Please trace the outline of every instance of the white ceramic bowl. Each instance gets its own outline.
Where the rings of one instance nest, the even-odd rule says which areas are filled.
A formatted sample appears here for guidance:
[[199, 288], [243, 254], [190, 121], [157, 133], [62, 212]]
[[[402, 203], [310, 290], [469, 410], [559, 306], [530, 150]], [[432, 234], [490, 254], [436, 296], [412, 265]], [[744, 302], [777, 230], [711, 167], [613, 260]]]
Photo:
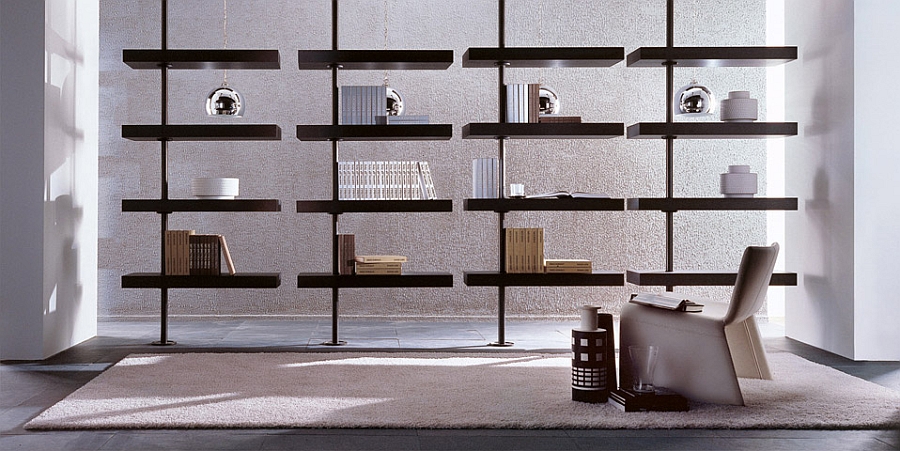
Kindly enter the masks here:
[[194, 178], [191, 185], [192, 193], [195, 197], [210, 199], [232, 199], [239, 194], [239, 179], [235, 178]]
[[751, 197], [758, 192], [757, 173], [733, 172], [720, 174], [720, 193], [727, 197]]

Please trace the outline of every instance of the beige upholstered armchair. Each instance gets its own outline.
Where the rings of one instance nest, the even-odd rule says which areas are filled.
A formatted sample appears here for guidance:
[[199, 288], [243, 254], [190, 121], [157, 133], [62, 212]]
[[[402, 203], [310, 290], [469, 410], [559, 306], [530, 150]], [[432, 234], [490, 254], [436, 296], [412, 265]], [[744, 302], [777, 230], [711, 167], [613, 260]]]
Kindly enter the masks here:
[[687, 297], [705, 305], [702, 312], [692, 313], [673, 311], [629, 303], [622, 310], [620, 328], [620, 373], [622, 386], [629, 389], [632, 379], [628, 345], [655, 345], [660, 347], [653, 385], [669, 388], [694, 401], [740, 405], [744, 404], [737, 377], [768, 379], [772, 376], [754, 316], [764, 302], [779, 249], [777, 242], [770, 246], [752, 246], [747, 248], [743, 255], [730, 303]]

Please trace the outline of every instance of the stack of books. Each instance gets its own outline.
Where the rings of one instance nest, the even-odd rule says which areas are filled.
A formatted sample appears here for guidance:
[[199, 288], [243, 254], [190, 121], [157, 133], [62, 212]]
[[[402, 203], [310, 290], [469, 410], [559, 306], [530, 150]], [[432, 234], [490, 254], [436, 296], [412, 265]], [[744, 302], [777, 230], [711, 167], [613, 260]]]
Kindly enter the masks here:
[[506, 84], [506, 123], [536, 123], [539, 121], [540, 109], [540, 84], [534, 83], [530, 84]]
[[355, 234], [337, 234], [338, 258], [339, 262], [338, 269], [338, 274], [345, 275], [352, 275], [355, 267]]
[[477, 158], [473, 160], [472, 178], [473, 182], [473, 189], [472, 198], [497, 198], [499, 194], [499, 162], [498, 158], [490, 157], [492, 158]]
[[358, 275], [400, 275], [402, 272], [402, 263], [407, 262], [407, 257], [398, 255], [359, 255], [355, 257], [355, 273]]
[[541, 114], [538, 121], [540, 123], [581, 123], [582, 121], [580, 116], [563, 116], [555, 114]]
[[505, 239], [506, 251], [505, 260], [507, 273], [544, 273], [544, 233], [543, 228], [505, 228]]
[[224, 235], [195, 234], [193, 230], [167, 230], [164, 238], [165, 266], [164, 271], [165, 275], [221, 275], [221, 261], [224, 256], [229, 275], [234, 275], [236, 271]]
[[434, 183], [428, 162], [420, 161], [346, 161], [338, 163], [338, 185], [339, 199], [346, 200], [419, 200], [436, 199]]
[[430, 124], [430, 117], [427, 115], [390, 115], [386, 116], [376, 117], [376, 123], [380, 125], [407, 125]]
[[592, 263], [590, 260], [582, 259], [544, 259], [544, 273], [592, 273]]

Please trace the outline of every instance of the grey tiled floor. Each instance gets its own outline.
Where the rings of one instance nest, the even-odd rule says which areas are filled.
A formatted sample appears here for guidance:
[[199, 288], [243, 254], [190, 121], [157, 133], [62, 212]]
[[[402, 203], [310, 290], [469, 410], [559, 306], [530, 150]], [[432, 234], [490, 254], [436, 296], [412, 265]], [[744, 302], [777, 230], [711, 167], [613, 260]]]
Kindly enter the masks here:
[[[485, 346], [499, 337], [495, 322], [406, 322], [347, 320], [341, 321], [340, 339], [349, 341], [346, 346], [334, 347], [320, 345], [331, 338], [331, 320], [171, 321], [168, 337], [179, 342], [175, 347], [156, 347], [147, 344], [159, 338], [159, 324], [154, 322], [102, 322], [98, 337], [42, 362], [4, 362], [0, 367], [0, 450], [142, 450], [146, 449], [197, 450], [345, 450], [368, 449], [399, 450], [625, 450], [636, 449], [687, 450], [900, 450], [900, 431], [682, 430], [425, 430], [421, 429], [161, 430], [125, 430], [32, 432], [23, 429], [23, 424], [132, 352], [257, 351], [383, 351], [430, 350], [504, 352], [568, 350], [570, 331], [577, 323], [536, 321], [508, 322], [504, 337], [516, 344], [508, 349]], [[853, 362], [782, 337], [778, 326], [763, 327], [769, 349], [787, 351], [900, 391], [900, 362]]]

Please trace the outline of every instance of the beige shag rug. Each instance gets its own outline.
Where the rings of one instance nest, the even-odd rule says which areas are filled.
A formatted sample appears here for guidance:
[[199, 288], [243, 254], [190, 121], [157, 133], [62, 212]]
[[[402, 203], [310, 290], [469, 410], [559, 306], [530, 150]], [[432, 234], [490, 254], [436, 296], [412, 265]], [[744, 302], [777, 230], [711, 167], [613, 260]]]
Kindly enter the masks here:
[[747, 406], [692, 404], [690, 412], [623, 412], [610, 404], [589, 404], [571, 401], [571, 361], [566, 354], [350, 353], [188, 353], [157, 355], [130, 355], [28, 423], [27, 429], [258, 428], [724, 428], [900, 429], [900, 393], [783, 352], [769, 355], [776, 374], [774, 381], [740, 380]]

